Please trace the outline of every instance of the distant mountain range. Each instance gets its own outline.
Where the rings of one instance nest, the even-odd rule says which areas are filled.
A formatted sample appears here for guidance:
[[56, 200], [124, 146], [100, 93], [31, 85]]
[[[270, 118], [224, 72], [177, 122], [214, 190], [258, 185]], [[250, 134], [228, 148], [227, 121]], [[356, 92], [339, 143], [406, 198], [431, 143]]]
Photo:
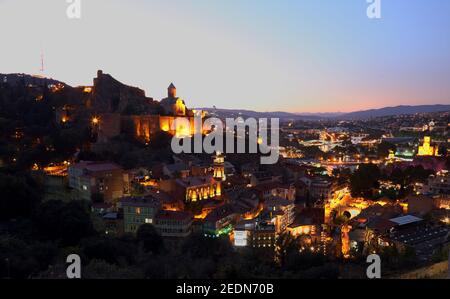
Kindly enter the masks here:
[[324, 120], [328, 119], [349, 120], [360, 120], [387, 116], [404, 115], [408, 115], [420, 113], [424, 113], [445, 112], [450, 111], [450, 105], [442, 105], [438, 104], [436, 105], [402, 106], [392, 107], [359, 111], [348, 113], [299, 113], [277, 112], [258, 112], [249, 110], [204, 108], [197, 108], [198, 110], [202, 110], [217, 114], [221, 117], [234, 117], [241, 116], [259, 118], [278, 118], [286, 120]]
[[400, 115], [408, 115], [420, 113], [424, 113], [445, 112], [450, 111], [450, 105], [421, 105], [419, 106], [405, 106], [387, 107], [379, 109], [374, 109], [362, 111], [353, 112], [349, 113], [339, 116], [339, 118], [346, 119], [367, 119], [377, 117], [391, 116]]
[[278, 118], [287, 120], [291, 119], [294, 120], [298, 120], [302, 119], [307, 120], [317, 120], [330, 118], [337, 117], [343, 113], [305, 113], [300, 114], [285, 112], [278, 111], [274, 112], [258, 112], [250, 110], [236, 109], [202, 108], [196, 108], [196, 110], [201, 110], [216, 114], [220, 117], [226, 117], [235, 118], [240, 116], [244, 117], [263, 118]]

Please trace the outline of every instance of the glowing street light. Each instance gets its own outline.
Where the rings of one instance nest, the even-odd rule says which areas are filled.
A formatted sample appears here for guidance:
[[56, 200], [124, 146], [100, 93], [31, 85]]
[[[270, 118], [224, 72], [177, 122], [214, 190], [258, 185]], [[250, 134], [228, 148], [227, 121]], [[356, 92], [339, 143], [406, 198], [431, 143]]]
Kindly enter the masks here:
[[92, 124], [94, 125], [98, 125], [100, 121], [101, 120], [97, 117], [93, 117], [92, 120]]

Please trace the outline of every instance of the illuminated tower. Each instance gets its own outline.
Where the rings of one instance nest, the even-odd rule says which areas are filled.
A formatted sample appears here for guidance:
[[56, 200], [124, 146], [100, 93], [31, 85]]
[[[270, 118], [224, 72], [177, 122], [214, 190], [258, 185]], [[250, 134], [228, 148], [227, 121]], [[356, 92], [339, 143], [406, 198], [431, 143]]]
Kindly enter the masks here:
[[168, 88], [168, 98], [176, 98], [177, 90], [173, 83], [172, 82]]
[[395, 159], [395, 152], [393, 150], [389, 150], [389, 154], [388, 159], [391, 160]]
[[225, 173], [225, 169], [224, 165], [225, 161], [224, 159], [225, 157], [219, 152], [218, 151], [214, 157], [213, 155], [214, 161], [214, 165], [213, 163], [214, 171], [214, 179], [218, 180], [219, 181], [225, 181], [226, 178]]
[[342, 253], [345, 259], [350, 257], [350, 246], [349, 233], [351, 230], [351, 226], [344, 224], [341, 228], [341, 235], [342, 249]]
[[439, 155], [438, 148], [437, 146], [432, 146], [431, 143], [431, 137], [427, 136], [425, 138], [424, 136], [424, 141], [422, 146], [419, 146], [418, 155], [419, 156], [437, 156]]
[[40, 70], [42, 76], [44, 73], [44, 55], [42, 51], [41, 53], [41, 65]]

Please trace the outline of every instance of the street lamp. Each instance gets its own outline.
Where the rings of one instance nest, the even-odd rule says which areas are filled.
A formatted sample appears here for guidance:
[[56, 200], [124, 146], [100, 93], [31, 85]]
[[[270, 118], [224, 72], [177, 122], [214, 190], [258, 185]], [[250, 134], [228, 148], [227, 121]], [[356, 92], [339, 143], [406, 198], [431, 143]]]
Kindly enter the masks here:
[[95, 116], [95, 117], [92, 118], [92, 124], [94, 125], [98, 125], [100, 121], [100, 119], [99, 118]]

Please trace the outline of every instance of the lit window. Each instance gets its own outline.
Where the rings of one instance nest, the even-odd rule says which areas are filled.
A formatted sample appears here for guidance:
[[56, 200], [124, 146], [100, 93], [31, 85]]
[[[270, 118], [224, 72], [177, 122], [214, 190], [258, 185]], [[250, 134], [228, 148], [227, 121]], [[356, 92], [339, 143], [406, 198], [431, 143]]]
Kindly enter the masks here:
[[153, 220], [148, 218], [146, 218], [145, 221], [146, 224], [152, 224], [153, 222]]
[[141, 208], [136, 208], [135, 211], [136, 214], [140, 215], [141, 213]]

